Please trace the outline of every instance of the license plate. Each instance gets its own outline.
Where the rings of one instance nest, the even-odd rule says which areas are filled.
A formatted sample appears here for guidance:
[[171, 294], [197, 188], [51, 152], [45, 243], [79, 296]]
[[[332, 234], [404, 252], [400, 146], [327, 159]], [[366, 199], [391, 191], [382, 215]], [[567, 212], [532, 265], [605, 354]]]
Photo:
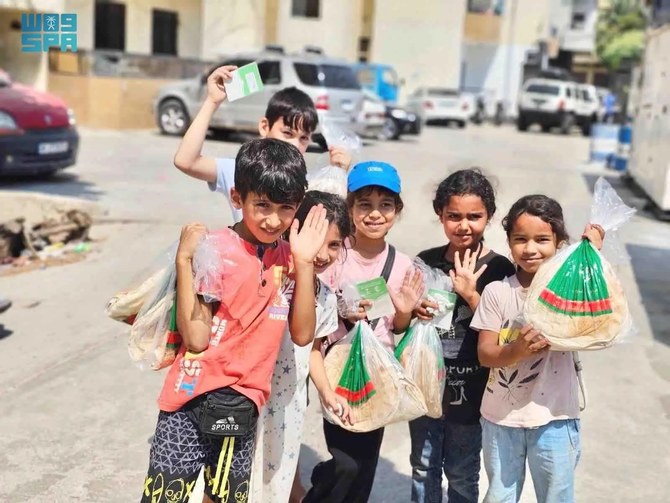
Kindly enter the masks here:
[[441, 100], [440, 105], [443, 107], [448, 108], [452, 108], [457, 106], [457, 101], [455, 100]]
[[53, 154], [67, 152], [69, 147], [68, 142], [66, 141], [62, 141], [60, 142], [50, 142], [42, 143], [38, 144], [38, 155], [44, 155]]
[[341, 106], [342, 110], [346, 112], [350, 112], [354, 109], [354, 105], [352, 101], [348, 100], [342, 100], [341, 102]]

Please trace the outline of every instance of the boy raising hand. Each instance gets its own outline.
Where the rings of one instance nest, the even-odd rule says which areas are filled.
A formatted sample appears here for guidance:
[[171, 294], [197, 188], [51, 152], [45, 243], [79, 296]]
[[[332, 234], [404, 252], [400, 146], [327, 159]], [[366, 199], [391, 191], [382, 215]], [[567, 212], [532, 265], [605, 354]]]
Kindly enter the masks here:
[[[236, 66], [223, 66], [215, 69], [207, 79], [207, 95], [200, 109], [186, 132], [174, 157], [175, 166], [189, 176], [208, 182], [210, 190], [223, 193], [229, 200], [235, 221], [240, 221], [242, 214], [230, 201], [230, 194], [235, 185], [234, 180], [235, 160], [231, 158], [210, 158], [202, 155], [203, 145], [212, 117], [220, 105], [226, 98], [225, 82], [230, 81]], [[265, 115], [259, 121], [258, 130], [261, 137], [278, 139], [292, 144], [304, 155], [311, 141], [311, 136], [318, 124], [318, 116], [313, 102], [309, 96], [295, 87], [289, 87], [275, 93], [268, 104]], [[351, 163], [351, 155], [341, 147], [330, 147], [330, 164], [349, 170]]]

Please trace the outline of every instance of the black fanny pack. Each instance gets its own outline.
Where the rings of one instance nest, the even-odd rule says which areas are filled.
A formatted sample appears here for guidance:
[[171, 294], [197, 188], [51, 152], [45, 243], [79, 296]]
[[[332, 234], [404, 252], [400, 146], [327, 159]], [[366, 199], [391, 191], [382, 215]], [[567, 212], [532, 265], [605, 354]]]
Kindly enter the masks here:
[[252, 401], [243, 395], [229, 388], [223, 388], [206, 394], [195, 407], [194, 412], [200, 430], [203, 434], [222, 437], [233, 436], [243, 436], [256, 429], [258, 414], [256, 406]]

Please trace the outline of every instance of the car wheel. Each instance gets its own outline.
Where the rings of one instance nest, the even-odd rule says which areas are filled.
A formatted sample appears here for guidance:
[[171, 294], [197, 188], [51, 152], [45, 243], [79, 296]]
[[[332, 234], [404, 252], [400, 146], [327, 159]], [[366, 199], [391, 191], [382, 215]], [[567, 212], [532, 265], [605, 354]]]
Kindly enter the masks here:
[[386, 118], [382, 131], [380, 135], [382, 139], [387, 140], [395, 140], [399, 139], [400, 135], [400, 131], [398, 126], [396, 122], [391, 118]]
[[459, 129], [464, 129], [466, 126], [466, 121], [457, 121], [457, 125]]
[[543, 125], [545, 124], [541, 125], [541, 131], [544, 133], [549, 133], [551, 130], [551, 126], [549, 125]]
[[519, 115], [517, 119], [517, 130], [520, 131], [527, 131], [528, 127], [528, 123], [523, 115]]
[[158, 114], [158, 124], [162, 133], [170, 135], [183, 135], [186, 131], [190, 123], [190, 119], [183, 103], [177, 99], [168, 99], [160, 104]]
[[317, 133], [312, 136], [313, 141], [323, 150], [326, 151], [328, 150], [328, 146], [327, 142], [322, 134]]
[[572, 128], [574, 124], [574, 116], [571, 114], [567, 114], [562, 117], [561, 121], [560, 130], [561, 134], [566, 135], [570, 133]]

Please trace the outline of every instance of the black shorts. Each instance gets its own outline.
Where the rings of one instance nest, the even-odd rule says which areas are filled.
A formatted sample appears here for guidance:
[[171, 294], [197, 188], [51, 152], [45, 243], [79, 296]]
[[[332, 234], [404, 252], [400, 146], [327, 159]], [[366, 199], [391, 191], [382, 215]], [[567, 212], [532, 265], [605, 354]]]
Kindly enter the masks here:
[[[150, 452], [150, 461], [148, 473], [144, 483], [141, 503], [184, 503], [188, 502], [200, 472], [204, 465], [205, 485], [205, 494], [216, 503], [231, 503], [239, 501], [248, 501], [256, 432], [256, 426], [242, 436], [212, 436], [201, 433], [199, 426], [199, 407], [204, 397], [198, 397], [176, 412], [160, 412]], [[230, 388], [225, 388], [214, 392], [219, 400], [231, 399], [239, 402], [241, 395]]]

